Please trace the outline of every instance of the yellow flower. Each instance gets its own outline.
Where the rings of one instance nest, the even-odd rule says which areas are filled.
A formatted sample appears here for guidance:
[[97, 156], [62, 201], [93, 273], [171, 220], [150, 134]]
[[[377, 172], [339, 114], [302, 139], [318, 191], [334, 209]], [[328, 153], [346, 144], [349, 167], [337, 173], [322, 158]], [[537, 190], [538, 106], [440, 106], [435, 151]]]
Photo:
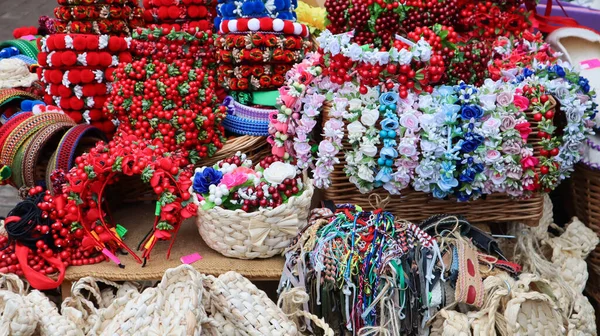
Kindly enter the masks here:
[[325, 9], [320, 7], [313, 7], [299, 0], [296, 10], [297, 17], [297, 21], [306, 25], [314, 29], [321, 31], [325, 30], [326, 27], [325, 22], [327, 14]]

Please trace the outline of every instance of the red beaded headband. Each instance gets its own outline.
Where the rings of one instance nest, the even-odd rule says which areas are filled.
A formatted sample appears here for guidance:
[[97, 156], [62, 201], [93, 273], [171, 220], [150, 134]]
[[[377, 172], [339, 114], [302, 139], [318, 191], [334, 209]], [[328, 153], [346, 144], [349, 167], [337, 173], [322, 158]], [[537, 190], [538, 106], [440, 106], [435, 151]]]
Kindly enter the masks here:
[[253, 18], [249, 19], [223, 20], [220, 25], [219, 30], [220, 34], [225, 34], [235, 32], [257, 31], [266, 32], [282, 32], [288, 35], [297, 35], [305, 37], [309, 37], [309, 31], [306, 25], [287, 20], [264, 18], [256, 19], [258, 18]]

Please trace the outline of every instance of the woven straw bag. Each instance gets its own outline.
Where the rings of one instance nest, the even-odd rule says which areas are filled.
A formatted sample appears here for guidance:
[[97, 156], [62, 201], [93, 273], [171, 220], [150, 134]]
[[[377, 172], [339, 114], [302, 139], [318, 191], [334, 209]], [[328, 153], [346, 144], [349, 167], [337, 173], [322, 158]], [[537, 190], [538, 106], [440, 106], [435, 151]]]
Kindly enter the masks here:
[[196, 222], [201, 236], [208, 246], [225, 256], [242, 259], [267, 258], [281, 254], [289, 245], [300, 229], [306, 226], [314, 189], [311, 180], [304, 178], [305, 190], [300, 196], [291, 196], [287, 202], [271, 210], [262, 210], [248, 213], [241, 210], [228, 210], [217, 206], [209, 210], [203, 210], [197, 200], [193, 197], [198, 206], [198, 214]]

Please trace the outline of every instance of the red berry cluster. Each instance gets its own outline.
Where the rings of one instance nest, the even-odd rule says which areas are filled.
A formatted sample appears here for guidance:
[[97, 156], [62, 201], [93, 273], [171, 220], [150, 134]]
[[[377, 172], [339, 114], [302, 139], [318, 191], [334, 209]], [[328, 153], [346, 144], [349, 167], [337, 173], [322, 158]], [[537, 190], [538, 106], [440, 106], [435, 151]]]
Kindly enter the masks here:
[[[428, 27], [417, 27], [411, 32], [407, 34], [408, 38], [414, 41], [417, 41], [422, 38], [426, 40], [432, 47], [434, 53], [442, 57], [443, 58], [445, 69], [449, 68], [451, 59], [454, 57], [459, 37], [452, 26], [449, 27], [437, 24], [430, 28]], [[444, 71], [441, 75], [441, 81], [446, 83], [448, 79], [447, 73]]]
[[486, 41], [470, 40], [465, 43], [460, 43], [458, 49], [455, 53], [454, 57], [450, 60], [449, 73], [449, 84], [455, 84], [461, 81], [478, 86], [482, 85], [485, 79], [488, 78], [488, 64], [492, 56], [491, 47], [491, 41]]
[[224, 129], [220, 124], [226, 113], [225, 107], [215, 107], [217, 99], [215, 91], [215, 70], [203, 64], [206, 59], [200, 60], [204, 44], [212, 40], [206, 32], [194, 33], [169, 31], [155, 27], [133, 36], [142, 40], [136, 42], [135, 50], [141, 52], [142, 58], [130, 64], [121, 64], [116, 73], [117, 80], [109, 103], [105, 105], [105, 110], [117, 116], [121, 124], [119, 131], [124, 134], [132, 134], [140, 138], [150, 140], [160, 138], [170, 152], [179, 149], [191, 150], [190, 159], [209, 156], [222, 147]]
[[523, 7], [521, 7], [523, 1], [519, 0], [515, 1], [501, 2], [483, 1], [479, 2], [467, 1], [460, 7], [458, 25], [463, 34], [467, 37], [474, 37], [486, 39], [493, 39], [498, 36], [508, 36], [517, 35], [521, 32], [530, 28], [531, 25], [528, 20], [528, 11]]
[[406, 31], [413, 31], [418, 27], [428, 27], [438, 24], [446, 26], [453, 26], [457, 23], [458, 0], [402, 0], [401, 3], [408, 8], [405, 13], [405, 18], [402, 22], [402, 28]]

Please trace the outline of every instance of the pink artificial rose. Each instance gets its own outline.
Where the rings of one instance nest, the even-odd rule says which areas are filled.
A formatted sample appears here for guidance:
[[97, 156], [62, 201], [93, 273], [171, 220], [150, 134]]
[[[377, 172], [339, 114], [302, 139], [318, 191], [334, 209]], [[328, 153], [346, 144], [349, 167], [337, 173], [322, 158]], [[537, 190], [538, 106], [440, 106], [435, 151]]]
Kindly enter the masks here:
[[528, 122], [521, 122], [523, 123], [516, 124], [514, 128], [519, 131], [520, 134], [523, 140], [526, 141], [529, 135], [532, 131], [530, 127], [530, 123]]
[[524, 111], [528, 109], [529, 105], [529, 101], [526, 97], [519, 95], [515, 95], [514, 98], [513, 102], [514, 104], [520, 111]]
[[525, 157], [521, 159], [521, 164], [524, 169], [534, 168], [539, 162], [539, 159], [535, 158], [537, 157], [530, 156], [529, 157]]
[[272, 148], [272, 154], [277, 156], [278, 157], [283, 158], [286, 152], [286, 150], [284, 146], [273, 145]]
[[530, 183], [528, 184], [524, 184], [523, 186], [524, 190], [530, 191], [534, 191], [535, 187], [535, 184], [534, 183]]
[[231, 173], [225, 174], [222, 178], [220, 182], [220, 184], [224, 185], [229, 189], [243, 184], [247, 181], [248, 177], [247, 173], [239, 172], [236, 170]]

